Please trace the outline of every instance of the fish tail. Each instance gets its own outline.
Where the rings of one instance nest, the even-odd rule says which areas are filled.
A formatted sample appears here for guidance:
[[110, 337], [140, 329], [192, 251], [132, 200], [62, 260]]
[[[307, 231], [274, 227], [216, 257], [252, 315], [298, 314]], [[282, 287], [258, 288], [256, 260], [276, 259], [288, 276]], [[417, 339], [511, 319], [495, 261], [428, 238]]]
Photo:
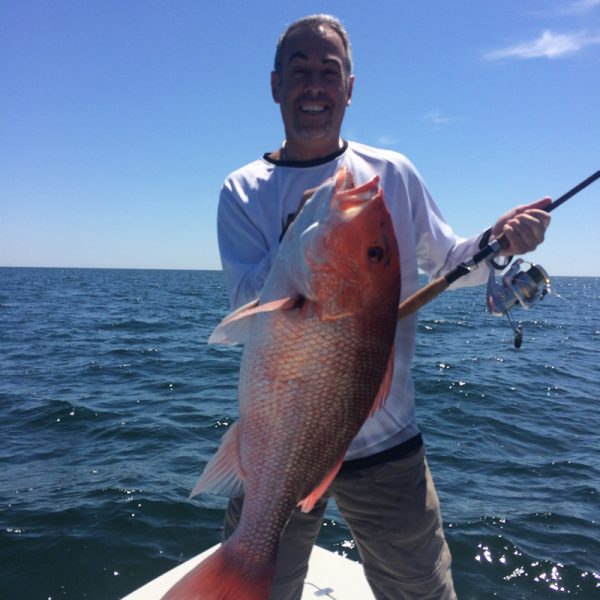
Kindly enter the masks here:
[[274, 572], [274, 564], [259, 568], [249, 566], [237, 556], [235, 550], [227, 542], [187, 574], [164, 595], [161, 600], [267, 600], [271, 589]]

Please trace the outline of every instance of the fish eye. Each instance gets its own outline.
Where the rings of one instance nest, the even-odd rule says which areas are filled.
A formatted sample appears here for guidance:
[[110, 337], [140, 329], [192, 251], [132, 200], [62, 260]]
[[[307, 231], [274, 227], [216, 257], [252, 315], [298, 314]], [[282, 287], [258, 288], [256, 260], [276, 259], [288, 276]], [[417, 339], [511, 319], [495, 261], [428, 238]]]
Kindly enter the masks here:
[[369, 247], [367, 255], [369, 262], [373, 263], [377, 263], [381, 262], [384, 256], [384, 249], [380, 246], [374, 245]]

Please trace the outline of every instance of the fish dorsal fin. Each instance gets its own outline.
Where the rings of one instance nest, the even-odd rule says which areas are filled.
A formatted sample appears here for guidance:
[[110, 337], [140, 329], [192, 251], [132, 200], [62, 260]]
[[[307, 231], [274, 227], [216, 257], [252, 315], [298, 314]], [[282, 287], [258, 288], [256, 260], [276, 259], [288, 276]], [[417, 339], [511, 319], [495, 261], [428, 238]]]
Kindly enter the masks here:
[[243, 495], [243, 482], [244, 474], [241, 466], [240, 457], [239, 423], [234, 423], [223, 437], [218, 451], [208, 462], [200, 478], [191, 493], [190, 498], [198, 494], [207, 492], [230, 497], [237, 497]]
[[242, 344], [246, 343], [249, 337], [254, 315], [260, 313], [291, 308], [297, 304], [297, 298], [287, 297], [275, 300], [260, 304], [258, 298], [237, 309], [224, 318], [209, 337], [208, 344], [222, 344], [229, 345]]
[[393, 377], [393, 373], [395, 353], [395, 347], [392, 346], [390, 353], [386, 370], [379, 389], [372, 406], [369, 416], [372, 416], [383, 407], [390, 391]]

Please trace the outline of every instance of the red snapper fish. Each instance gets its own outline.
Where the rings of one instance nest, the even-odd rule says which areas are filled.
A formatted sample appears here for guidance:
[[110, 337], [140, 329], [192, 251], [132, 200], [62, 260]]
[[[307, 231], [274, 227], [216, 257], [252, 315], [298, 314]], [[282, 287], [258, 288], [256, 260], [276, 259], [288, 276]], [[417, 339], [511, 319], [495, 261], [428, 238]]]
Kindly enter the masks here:
[[217, 454], [209, 461], [191, 496], [203, 492], [245, 497], [239, 525], [231, 537], [166, 593], [163, 600], [266, 600], [270, 592], [280, 536], [296, 505], [308, 512], [327, 489], [339, 469], [348, 446], [368, 416], [382, 405], [390, 385], [393, 360], [393, 346], [400, 291], [400, 272], [398, 248], [390, 216], [376, 178], [356, 188], [350, 171], [341, 168], [334, 177], [316, 190], [286, 232], [260, 298], [227, 316], [212, 334], [209, 343], [246, 343], [241, 364], [239, 388], [240, 418], [225, 435]]

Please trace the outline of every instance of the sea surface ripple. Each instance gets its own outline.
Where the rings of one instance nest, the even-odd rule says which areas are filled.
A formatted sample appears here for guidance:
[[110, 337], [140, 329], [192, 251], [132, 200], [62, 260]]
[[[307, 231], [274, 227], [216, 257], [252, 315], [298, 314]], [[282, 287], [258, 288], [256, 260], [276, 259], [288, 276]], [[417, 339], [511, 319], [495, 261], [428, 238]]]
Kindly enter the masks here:
[[[236, 394], [240, 349], [206, 345], [208, 335], [228, 310], [221, 272], [0, 268], [0, 599], [116, 599], [219, 540], [225, 499], [207, 495], [188, 500], [189, 491], [237, 414]], [[414, 372], [419, 418], [443, 510], [459, 599], [600, 598], [600, 365], [600, 279], [559, 277], [553, 279], [555, 292], [529, 311], [514, 311], [524, 327], [523, 348], [515, 350], [507, 320], [491, 316], [484, 308], [484, 289], [472, 288], [445, 293], [421, 311]], [[329, 507], [318, 544], [359, 560], [352, 538], [334, 505]]]

